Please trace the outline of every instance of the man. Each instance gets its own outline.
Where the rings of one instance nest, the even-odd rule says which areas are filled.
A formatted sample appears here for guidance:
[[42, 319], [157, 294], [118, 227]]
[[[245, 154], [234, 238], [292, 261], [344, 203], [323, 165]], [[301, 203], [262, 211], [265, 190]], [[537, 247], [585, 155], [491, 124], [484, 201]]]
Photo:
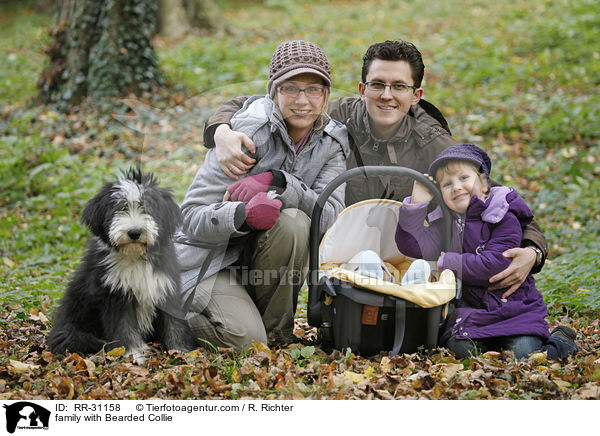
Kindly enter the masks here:
[[[451, 136], [445, 119], [437, 108], [424, 100], [421, 85], [424, 73], [424, 66], [420, 52], [413, 44], [403, 41], [385, 41], [369, 47], [363, 59], [361, 81], [358, 85], [359, 97], [348, 97], [330, 101], [329, 112], [331, 117], [345, 124], [348, 130], [351, 154], [347, 161], [347, 169], [370, 165], [400, 165], [424, 173], [440, 152], [456, 142]], [[256, 163], [251, 156], [256, 150], [252, 141], [242, 133], [232, 131], [227, 124], [230, 118], [242, 105], [247, 97], [240, 97], [223, 105], [218, 112], [208, 120], [204, 134], [204, 144], [210, 148], [216, 146], [219, 162], [226, 174], [233, 178], [245, 173]], [[519, 288], [530, 272], [535, 273], [541, 270], [547, 254], [546, 241], [538, 225], [534, 222], [524, 229], [522, 248], [507, 250], [503, 255], [513, 259], [508, 268], [490, 279], [490, 289], [508, 288], [502, 297], [506, 298]], [[368, 198], [389, 198], [401, 201], [412, 192], [413, 181], [407, 178], [373, 177], [366, 179], [358, 177], [347, 182], [346, 204], [349, 205]], [[242, 145], [248, 150], [246, 154], [242, 149]]]

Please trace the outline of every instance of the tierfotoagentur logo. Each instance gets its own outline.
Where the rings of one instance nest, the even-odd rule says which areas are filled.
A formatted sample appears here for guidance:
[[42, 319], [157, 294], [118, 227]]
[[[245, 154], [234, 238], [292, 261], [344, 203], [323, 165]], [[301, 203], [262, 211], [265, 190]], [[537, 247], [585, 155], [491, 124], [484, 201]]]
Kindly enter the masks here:
[[6, 418], [6, 428], [9, 433], [14, 433], [16, 429], [25, 429], [29, 430], [38, 429], [48, 429], [50, 416], [50, 411], [41, 406], [30, 402], [22, 401], [8, 405], [4, 405]]

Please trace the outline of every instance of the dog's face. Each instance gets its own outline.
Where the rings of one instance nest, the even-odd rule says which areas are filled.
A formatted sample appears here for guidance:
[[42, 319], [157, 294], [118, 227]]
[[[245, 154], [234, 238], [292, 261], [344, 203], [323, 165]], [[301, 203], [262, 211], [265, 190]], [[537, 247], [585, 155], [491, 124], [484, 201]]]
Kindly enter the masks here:
[[148, 249], [171, 237], [181, 220], [180, 210], [167, 189], [160, 188], [152, 175], [142, 173], [136, 170], [132, 170], [120, 176], [116, 182], [106, 184], [98, 194], [87, 204], [82, 216], [82, 221], [89, 227], [93, 234], [111, 247], [127, 256], [136, 257], [144, 255]]

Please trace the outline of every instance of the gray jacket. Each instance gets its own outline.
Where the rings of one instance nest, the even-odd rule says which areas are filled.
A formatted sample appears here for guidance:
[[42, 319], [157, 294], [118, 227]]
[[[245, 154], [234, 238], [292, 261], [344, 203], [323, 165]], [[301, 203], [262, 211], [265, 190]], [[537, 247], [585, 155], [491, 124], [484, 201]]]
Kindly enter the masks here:
[[[346, 160], [349, 154], [347, 134], [345, 126], [334, 120], [326, 119], [324, 128], [316, 129], [305, 146], [296, 154], [294, 144], [289, 136], [279, 108], [269, 97], [255, 96], [247, 101], [231, 121], [232, 128], [248, 135], [255, 142], [257, 163], [244, 177], [262, 173], [274, 169], [281, 171], [285, 177], [286, 187], [279, 197], [283, 204], [282, 208], [298, 208], [310, 217], [317, 198], [327, 184], [346, 170]], [[235, 212], [240, 202], [222, 200], [227, 187], [236, 181], [226, 175], [220, 167], [214, 149], [211, 149], [188, 190], [181, 206], [183, 218], [182, 227], [175, 236], [177, 253], [182, 269], [182, 289], [188, 295], [198, 281], [219, 271], [237, 261], [243, 249], [243, 238], [248, 232], [239, 231], [234, 224]], [[323, 210], [321, 225], [322, 233], [330, 226], [344, 206], [345, 185], [341, 185], [329, 198]], [[207, 294], [206, 305], [210, 298]]]

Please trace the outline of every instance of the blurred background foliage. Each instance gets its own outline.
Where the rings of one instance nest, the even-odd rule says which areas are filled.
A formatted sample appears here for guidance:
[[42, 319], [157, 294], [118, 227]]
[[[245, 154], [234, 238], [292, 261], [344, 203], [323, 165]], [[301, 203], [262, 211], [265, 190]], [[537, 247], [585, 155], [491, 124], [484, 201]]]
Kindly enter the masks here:
[[230, 0], [218, 2], [232, 31], [226, 35], [195, 29], [176, 39], [155, 36], [153, 44], [168, 87], [151, 95], [105, 102], [88, 101], [66, 114], [37, 101], [36, 81], [48, 62], [44, 52], [50, 41], [48, 31], [54, 24], [52, 16], [35, 12], [35, 1], [4, 1], [0, 8], [0, 289], [4, 303], [48, 306], [60, 295], [83, 250], [86, 231], [77, 221], [84, 204], [106, 180], [128, 165], [142, 163], [144, 169], [155, 171], [180, 201], [205, 154], [201, 143], [203, 121], [220, 103], [231, 96], [264, 92], [270, 56], [280, 41], [302, 38], [321, 45], [333, 65], [334, 96], [356, 95], [362, 57], [369, 44], [387, 39], [409, 39], [422, 51], [426, 67], [424, 96], [444, 113], [457, 140], [476, 143], [490, 152], [494, 165], [491, 176], [520, 191], [531, 206], [549, 241], [551, 258], [537, 278], [553, 317], [576, 315], [597, 316], [600, 312], [600, 209], [598, 198], [600, 191], [600, 13], [595, 0], [524, 0], [520, 2], [471, 0], [356, 1]]

